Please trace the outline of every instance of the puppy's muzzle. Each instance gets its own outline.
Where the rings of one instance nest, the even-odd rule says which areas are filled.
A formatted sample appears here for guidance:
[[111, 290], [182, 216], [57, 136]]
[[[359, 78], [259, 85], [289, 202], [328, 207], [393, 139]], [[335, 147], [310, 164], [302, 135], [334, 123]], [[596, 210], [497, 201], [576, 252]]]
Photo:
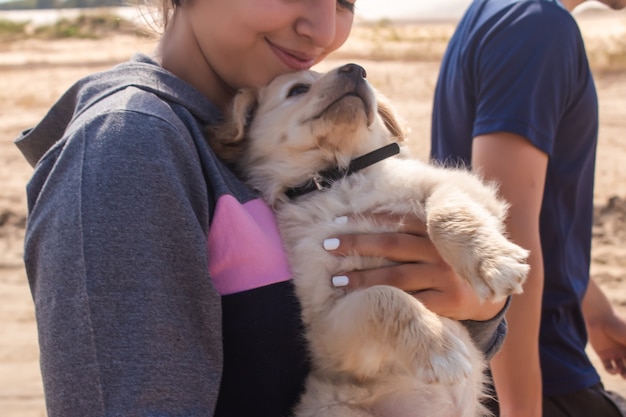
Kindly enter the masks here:
[[355, 84], [357, 84], [364, 81], [366, 77], [366, 72], [364, 68], [356, 64], [351, 63], [343, 66], [338, 69], [338, 73], [343, 77], [347, 77], [351, 79]]
[[326, 100], [324, 100], [322, 109], [311, 118], [311, 120], [319, 119], [345, 99], [350, 97], [359, 99], [362, 103], [368, 127], [373, 121], [377, 112], [376, 103], [372, 89], [365, 79], [366, 73], [364, 68], [356, 64], [350, 63], [339, 68], [331, 74], [328, 75], [334, 79], [327, 90], [328, 95]]

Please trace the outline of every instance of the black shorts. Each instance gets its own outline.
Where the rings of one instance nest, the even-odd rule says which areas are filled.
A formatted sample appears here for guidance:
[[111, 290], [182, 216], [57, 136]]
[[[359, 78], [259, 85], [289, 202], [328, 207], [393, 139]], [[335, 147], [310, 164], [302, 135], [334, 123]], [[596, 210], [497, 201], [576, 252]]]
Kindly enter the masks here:
[[596, 385], [576, 392], [563, 395], [549, 397], [543, 396], [543, 417], [590, 417], [594, 416], [603, 417], [624, 417], [617, 404], [605, 390], [601, 384]]
[[[623, 413], [617, 403], [620, 398], [615, 394], [606, 392], [601, 383], [594, 386], [575, 392], [557, 396], [543, 396], [543, 417], [626, 417], [626, 413]], [[494, 417], [499, 417], [499, 408], [497, 400], [495, 396], [484, 403], [492, 413]], [[620, 401], [622, 407], [626, 406], [626, 400]]]

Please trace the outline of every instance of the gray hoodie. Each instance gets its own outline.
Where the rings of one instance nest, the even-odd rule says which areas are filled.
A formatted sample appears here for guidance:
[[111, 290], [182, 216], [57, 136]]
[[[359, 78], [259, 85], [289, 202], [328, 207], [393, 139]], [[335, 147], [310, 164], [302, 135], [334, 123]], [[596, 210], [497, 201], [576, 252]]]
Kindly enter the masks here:
[[[27, 187], [29, 215], [25, 244], [25, 264], [36, 309], [46, 403], [50, 417], [121, 416], [286, 416], [298, 399], [309, 366], [288, 265], [271, 211], [210, 151], [203, 128], [220, 120], [217, 108], [192, 87], [140, 54], [129, 62], [79, 81], [59, 100], [36, 127], [23, 133], [15, 142], [36, 171]], [[489, 322], [466, 323], [474, 338], [489, 356], [498, 349], [506, 329], [500, 315]]]

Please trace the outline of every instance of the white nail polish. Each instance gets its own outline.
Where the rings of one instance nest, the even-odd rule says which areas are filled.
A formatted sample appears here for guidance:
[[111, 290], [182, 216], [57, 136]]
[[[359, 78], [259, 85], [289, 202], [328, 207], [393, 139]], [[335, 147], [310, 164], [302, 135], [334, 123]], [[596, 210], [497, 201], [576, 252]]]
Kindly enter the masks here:
[[338, 248], [340, 243], [339, 239], [335, 238], [328, 238], [330, 239], [325, 239], [323, 242], [323, 246], [325, 250], [334, 250]]
[[348, 285], [349, 283], [349, 278], [346, 276], [335, 276], [333, 277], [332, 278], [332, 283], [334, 287], [344, 287]]
[[334, 223], [340, 225], [344, 225], [348, 223], [348, 217], [346, 216], [341, 216], [334, 219]]

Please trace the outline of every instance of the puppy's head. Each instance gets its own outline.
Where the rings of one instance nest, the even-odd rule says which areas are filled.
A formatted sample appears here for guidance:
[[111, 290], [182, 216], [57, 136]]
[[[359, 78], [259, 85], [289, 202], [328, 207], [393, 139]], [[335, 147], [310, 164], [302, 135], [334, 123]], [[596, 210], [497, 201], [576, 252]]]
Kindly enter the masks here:
[[217, 154], [229, 162], [233, 162], [251, 186], [259, 189], [270, 205], [285, 199], [284, 193], [286, 189], [307, 181], [316, 173], [332, 167], [346, 168], [352, 159], [394, 141], [402, 140], [402, 130], [390, 107], [378, 100], [378, 95], [366, 81], [364, 69], [354, 64], [348, 64], [323, 74], [312, 71], [306, 71], [279, 76], [267, 86], [259, 89], [242, 89], [234, 98], [231, 111], [224, 124], [211, 133], [210, 141]]

